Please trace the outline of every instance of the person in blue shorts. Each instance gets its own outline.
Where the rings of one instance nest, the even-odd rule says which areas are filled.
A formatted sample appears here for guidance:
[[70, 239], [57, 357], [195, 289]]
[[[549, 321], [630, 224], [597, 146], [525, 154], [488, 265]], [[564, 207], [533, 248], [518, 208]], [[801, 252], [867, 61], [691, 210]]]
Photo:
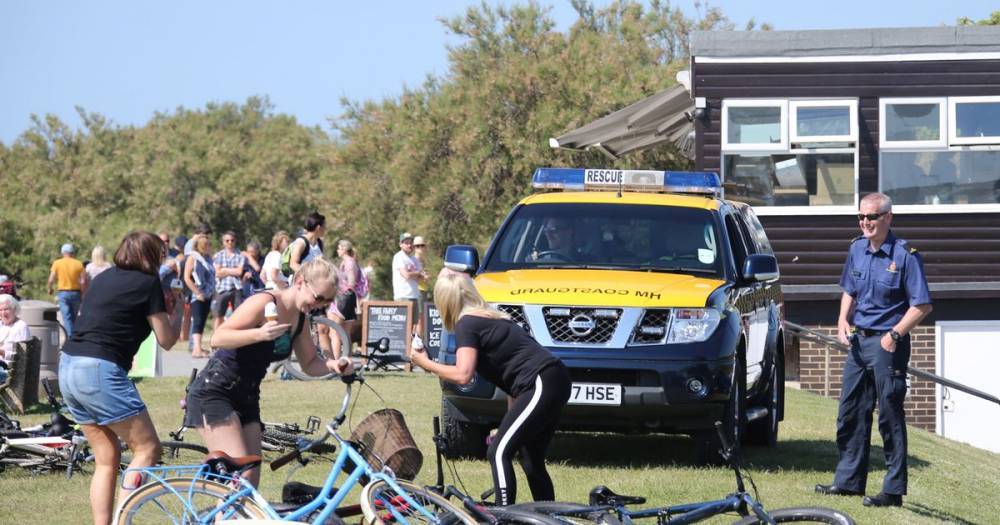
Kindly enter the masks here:
[[[89, 491], [94, 524], [108, 524], [111, 520], [121, 454], [120, 440], [126, 442], [132, 455], [131, 468], [152, 466], [160, 459], [161, 445], [146, 407], [133, 383], [127, 376], [140, 345], [153, 331], [160, 346], [169, 350], [179, 337], [167, 311], [158, 271], [165, 254], [165, 247], [155, 235], [147, 232], [133, 231], [124, 237], [114, 256], [114, 266], [95, 277], [81, 303], [73, 333], [62, 349], [58, 374], [61, 393], [72, 417], [81, 427], [95, 456], [95, 467]], [[142, 476], [133, 472], [123, 483], [123, 492], [138, 488]]]

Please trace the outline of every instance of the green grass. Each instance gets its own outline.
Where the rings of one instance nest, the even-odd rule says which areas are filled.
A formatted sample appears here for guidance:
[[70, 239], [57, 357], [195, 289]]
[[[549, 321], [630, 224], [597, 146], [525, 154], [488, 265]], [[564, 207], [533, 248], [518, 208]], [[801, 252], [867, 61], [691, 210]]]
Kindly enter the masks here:
[[[866, 509], [858, 498], [824, 497], [813, 493], [814, 484], [831, 482], [837, 454], [834, 441], [836, 401], [789, 389], [787, 414], [777, 449], [747, 449], [747, 462], [766, 507], [825, 506], [846, 511], [860, 523], [940, 523], [983, 524], [1000, 522], [1000, 456], [910, 427], [910, 493], [900, 509]], [[725, 496], [736, 487], [729, 469], [698, 467], [692, 463], [693, 449], [690, 440], [680, 437], [573, 433], [558, 435], [551, 450], [550, 467], [559, 499], [584, 502], [591, 487], [602, 483], [621, 493], [645, 495], [652, 506], [709, 500]], [[52, 474], [33, 477], [10, 469], [0, 475], [0, 523], [88, 523], [88, 477]], [[440, 411], [438, 381], [425, 373], [370, 376], [370, 385], [386, 400], [384, 404], [369, 390], [364, 390], [351, 420], [356, 424], [370, 411], [387, 405], [401, 410], [426, 458], [418, 481], [434, 482], [434, 460], [431, 436], [431, 417]], [[340, 405], [344, 386], [338, 382], [285, 382], [270, 377], [263, 386], [263, 412], [265, 420], [304, 422], [308, 415], [330, 418]], [[186, 378], [143, 380], [139, 386], [161, 436], [178, 426], [182, 415], [178, 405]], [[454, 465], [470, 493], [477, 494], [491, 485], [488, 466], [483, 461], [459, 461]], [[262, 489], [270, 499], [277, 499], [290, 467], [274, 472], [264, 469]], [[872, 454], [874, 464], [869, 489], [876, 492], [884, 474], [880, 439], [875, 431]], [[325, 476], [329, 465], [317, 462], [295, 472], [293, 480], [317, 483]], [[36, 407], [30, 415], [21, 418], [24, 425], [46, 419], [45, 407]], [[520, 500], [528, 499], [527, 485], [519, 473]], [[188, 431], [188, 440], [200, 441], [195, 431]], [[728, 523], [734, 520], [718, 518], [711, 523]]]

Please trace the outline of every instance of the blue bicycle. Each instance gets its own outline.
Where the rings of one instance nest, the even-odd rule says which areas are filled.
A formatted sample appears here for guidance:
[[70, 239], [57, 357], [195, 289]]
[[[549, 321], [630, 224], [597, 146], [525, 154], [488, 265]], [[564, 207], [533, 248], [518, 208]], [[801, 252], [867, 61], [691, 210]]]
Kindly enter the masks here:
[[[474, 525], [478, 520], [440, 494], [396, 478], [389, 467], [374, 468], [353, 443], [337, 434], [343, 423], [352, 397], [352, 385], [365, 383], [361, 372], [342, 378], [347, 387], [340, 410], [327, 427], [324, 435], [271, 462], [272, 471], [301, 457], [303, 453], [331, 438], [335, 440], [339, 451], [324, 483], [306, 503], [291, 505], [270, 503], [241, 475], [262, 463], [259, 455], [235, 458], [219, 452], [210, 454], [203, 465], [137, 468], [146, 478], [146, 483], [127, 497], [120, 505], [114, 523], [121, 525], [163, 524], [213, 524], [225, 519], [263, 519], [314, 524], [341, 523], [341, 517], [356, 512], [358, 506], [342, 506], [353, 487], [362, 485], [360, 508], [364, 524], [401, 523], [424, 523], [438, 525]], [[339, 488], [335, 485], [344, 472], [347, 476]]]

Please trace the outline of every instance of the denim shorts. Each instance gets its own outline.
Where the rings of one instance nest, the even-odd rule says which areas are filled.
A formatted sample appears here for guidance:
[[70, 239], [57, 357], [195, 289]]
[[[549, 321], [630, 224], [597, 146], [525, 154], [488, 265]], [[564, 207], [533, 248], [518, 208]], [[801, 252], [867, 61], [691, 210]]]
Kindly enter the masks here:
[[234, 365], [213, 356], [191, 385], [186, 398], [185, 426], [197, 428], [222, 422], [236, 414], [243, 425], [261, 421], [260, 412], [260, 380], [241, 375]]
[[76, 356], [60, 353], [59, 384], [61, 393], [72, 417], [77, 424], [93, 424], [105, 426], [122, 421], [146, 411], [146, 407], [132, 381], [128, 378], [125, 370], [113, 362], [92, 357]]

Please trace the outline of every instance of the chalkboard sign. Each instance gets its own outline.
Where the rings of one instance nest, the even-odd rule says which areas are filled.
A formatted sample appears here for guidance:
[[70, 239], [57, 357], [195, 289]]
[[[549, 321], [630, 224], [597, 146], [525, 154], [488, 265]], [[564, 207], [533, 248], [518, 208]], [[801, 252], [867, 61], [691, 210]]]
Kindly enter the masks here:
[[377, 341], [381, 338], [386, 337], [390, 339], [390, 347], [389, 354], [404, 355], [409, 347], [414, 321], [413, 303], [403, 301], [399, 302], [385, 301], [369, 301], [364, 304], [362, 315], [362, 340], [368, 343]]
[[424, 328], [422, 336], [428, 356], [432, 359], [436, 359], [441, 348], [443, 331], [443, 323], [438, 310], [433, 303], [425, 304], [425, 309], [423, 319], [423, 326]]

